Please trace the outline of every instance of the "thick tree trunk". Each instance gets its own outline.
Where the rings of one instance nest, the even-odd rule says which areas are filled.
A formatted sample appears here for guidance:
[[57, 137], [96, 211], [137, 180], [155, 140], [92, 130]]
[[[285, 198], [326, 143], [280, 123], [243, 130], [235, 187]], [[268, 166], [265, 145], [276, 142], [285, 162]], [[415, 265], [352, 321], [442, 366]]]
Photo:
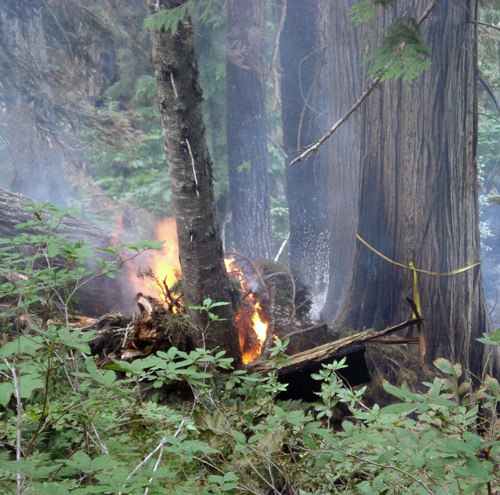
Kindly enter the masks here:
[[[330, 237], [329, 280], [327, 297], [323, 311], [323, 318], [330, 324], [338, 312], [346, 295], [352, 278], [358, 217], [359, 183], [359, 152], [360, 148], [359, 129], [359, 115], [356, 113], [335, 132], [328, 142], [330, 159], [329, 186], [329, 215]], [[359, 29], [354, 26], [349, 14], [350, 8], [357, 4], [357, 0], [337, 0], [327, 13], [329, 32], [329, 39], [327, 51], [327, 61], [330, 89], [330, 122], [335, 122], [351, 107], [359, 96], [363, 79], [360, 66]]]
[[[413, 85], [401, 81], [385, 83], [365, 103], [362, 120], [360, 215], [359, 235], [374, 248], [396, 262], [435, 272], [449, 272], [480, 261], [476, 141], [477, 137], [477, 105], [476, 28], [473, 22], [477, 13], [477, 0], [463, 2], [441, 1], [422, 26], [422, 39], [431, 51], [431, 65]], [[460, 362], [479, 377], [486, 350], [475, 339], [491, 329], [481, 285], [481, 269], [477, 266], [458, 274], [449, 276], [417, 275], [428, 346], [427, 360], [441, 357]], [[340, 328], [349, 325], [356, 328], [372, 327], [379, 329], [409, 318], [405, 296], [413, 297], [413, 271], [390, 263], [358, 241], [353, 282], [342, 310], [333, 326]], [[428, 1], [402, 2], [397, 11], [390, 9], [382, 14], [383, 20], [376, 32], [370, 25], [363, 44], [370, 51], [382, 37], [382, 27], [408, 11], [417, 17], [423, 11]], [[497, 365], [496, 354], [492, 360]]]
[[286, 168], [287, 193], [290, 221], [290, 258], [301, 270], [303, 280], [315, 295], [323, 291], [323, 296], [316, 305], [316, 310], [321, 309], [328, 280], [328, 226], [327, 209], [328, 151], [325, 147], [292, 167], [287, 167], [291, 160], [297, 156], [297, 151], [311, 143], [326, 131], [326, 112], [329, 102], [329, 91], [328, 78], [324, 72], [326, 68], [327, 34], [324, 14], [329, 11], [329, 1], [312, 2], [305, 0], [288, 0], [285, 23], [280, 40], [280, 57], [283, 73], [281, 80], [283, 135], [283, 141], [288, 157]]
[[230, 187], [229, 191], [231, 205], [234, 249], [251, 258], [269, 258], [271, 254], [271, 233], [269, 183], [267, 164], [268, 159], [265, 101], [266, 97], [265, 82], [266, 70], [263, 49], [265, 34], [265, 0], [230, 0], [227, 5], [227, 24], [226, 96], [228, 160]]
[[[163, 137], [170, 176], [174, 209], [177, 225], [180, 258], [183, 280], [184, 303], [188, 309], [188, 316], [193, 326], [192, 341], [196, 346], [219, 347], [225, 350], [229, 356], [234, 358], [237, 366], [241, 363], [238, 332], [232, 310], [230, 305], [218, 307], [213, 311], [226, 320], [211, 322], [206, 313], [189, 308], [189, 306], [202, 306], [205, 299], [210, 298], [214, 302], [229, 302], [229, 280], [224, 266], [222, 245], [217, 218], [213, 189], [212, 166], [205, 139], [205, 131], [201, 113], [201, 90], [198, 84], [198, 74], [192, 39], [193, 31], [189, 21], [181, 21], [174, 36], [170, 31], [151, 28], [152, 56], [157, 82], [157, 90], [163, 130]], [[148, 11], [151, 15], [159, 9], [172, 9], [186, 2], [167, 0], [147, 0]]]

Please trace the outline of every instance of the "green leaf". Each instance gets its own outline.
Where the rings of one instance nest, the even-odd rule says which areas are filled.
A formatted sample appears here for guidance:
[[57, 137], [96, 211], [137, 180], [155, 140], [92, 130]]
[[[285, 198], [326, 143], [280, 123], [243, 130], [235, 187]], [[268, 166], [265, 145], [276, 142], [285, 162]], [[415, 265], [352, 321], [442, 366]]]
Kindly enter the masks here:
[[387, 382], [384, 382], [383, 385], [384, 390], [390, 394], [404, 400], [414, 400], [416, 396], [417, 395], [410, 392], [404, 386], [401, 388], [396, 387]]
[[500, 386], [498, 381], [497, 379], [490, 376], [491, 375], [486, 375], [485, 379], [484, 380], [484, 384], [489, 390], [498, 395], [500, 390]]
[[353, 6], [350, 10], [351, 20], [357, 27], [360, 23], [368, 21], [374, 18], [375, 12], [371, 4], [371, 0], [365, 0]]
[[240, 173], [246, 171], [250, 172], [252, 167], [251, 161], [248, 161], [243, 163], [237, 167], [237, 172]]
[[22, 375], [19, 379], [19, 391], [21, 398], [26, 399], [30, 398], [34, 390], [41, 388], [43, 388], [44, 384], [43, 381], [31, 376], [27, 375]]
[[384, 407], [380, 410], [381, 414], [390, 414], [409, 413], [417, 409], [416, 405], [412, 403], [396, 403], [398, 404], [393, 404]]
[[424, 456], [417, 452], [413, 453], [411, 453], [410, 458], [411, 461], [414, 466], [418, 469], [422, 468], [425, 464], [426, 463], [426, 459]]
[[368, 73], [368, 77], [371, 78], [381, 75], [381, 81], [403, 77], [403, 81], [411, 81], [419, 75], [421, 70], [427, 68], [430, 64], [428, 59], [429, 55], [429, 50], [419, 42], [419, 26], [415, 19], [408, 16], [397, 18], [386, 30], [386, 36], [379, 47], [376, 48], [363, 62], [363, 64], [371, 63]]
[[236, 441], [241, 444], [246, 444], [246, 437], [243, 433], [239, 432], [238, 431], [233, 429], [233, 430], [230, 431], [232, 437], [235, 438]]
[[216, 307], [221, 306], [229, 305], [231, 303], [227, 302], [216, 302], [214, 303], [213, 303], [209, 306], [212, 308]]
[[380, 463], [384, 464], [394, 457], [394, 455], [398, 452], [394, 449], [391, 449], [384, 452], [377, 458], [377, 462]]
[[352, 434], [354, 430], [354, 426], [352, 422], [348, 421], [343, 421], [342, 423], [342, 427], [344, 430], [348, 435]]
[[491, 478], [489, 473], [478, 459], [477, 457], [469, 457], [467, 460], [467, 466], [474, 476], [480, 480], [488, 480]]
[[74, 454], [72, 458], [65, 461], [67, 466], [73, 467], [84, 472], [90, 472], [91, 468], [91, 458], [83, 451], [79, 450]]
[[454, 408], [452, 407], [457, 407], [457, 403], [449, 399], [439, 397], [432, 399], [429, 400], [429, 404], [437, 405], [442, 406], [449, 407]]
[[36, 356], [39, 352], [42, 347], [40, 343], [41, 338], [37, 337], [32, 337], [22, 336], [10, 342], [9, 342], [0, 348], [0, 357], [7, 358], [19, 352], [32, 356]]
[[500, 343], [500, 329], [498, 329], [490, 334], [489, 336], [492, 341], [496, 341], [496, 342]]
[[6, 383], [0, 383], [0, 405], [4, 406], [5, 407], [8, 403], [9, 402], [11, 397], [14, 393], [14, 388], [13, 384], [9, 382], [4, 382]]
[[314, 439], [308, 435], [304, 434], [302, 434], [302, 440], [304, 444], [308, 449], [316, 451], [318, 447]]
[[433, 363], [439, 370], [448, 375], [453, 375], [453, 368], [450, 362], [447, 360], [443, 358], [438, 358]]
[[323, 454], [318, 457], [316, 463], [316, 467], [317, 469], [321, 469], [330, 462], [333, 456], [330, 454]]
[[143, 23], [143, 28], [155, 27], [156, 28], [171, 32], [172, 36], [175, 36], [180, 22], [184, 21], [192, 14], [196, 7], [196, 2], [190, 0], [179, 6], [172, 8], [161, 10], [147, 17], [146, 18]]
[[482, 448], [481, 439], [475, 434], [471, 432], [465, 431], [462, 435], [463, 440], [476, 452], [478, 453], [480, 452]]

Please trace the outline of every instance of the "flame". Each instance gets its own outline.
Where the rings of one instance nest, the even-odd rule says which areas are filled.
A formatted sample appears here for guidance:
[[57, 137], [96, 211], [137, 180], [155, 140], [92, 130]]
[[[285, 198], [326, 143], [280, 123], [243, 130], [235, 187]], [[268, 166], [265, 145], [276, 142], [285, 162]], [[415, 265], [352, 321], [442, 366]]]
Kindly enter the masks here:
[[253, 328], [257, 336], [257, 339], [263, 344], [266, 338], [267, 334], [267, 329], [268, 325], [260, 319], [259, 311], [263, 311], [259, 303], [256, 303], [254, 307], [255, 307], [255, 312], [252, 318]]
[[235, 266], [233, 258], [226, 258], [225, 263], [227, 272], [233, 275], [239, 280], [244, 292], [248, 292], [248, 297], [244, 299], [242, 306], [236, 315], [236, 320], [239, 332], [240, 345], [242, 352], [242, 359], [245, 364], [253, 361], [260, 356], [267, 334], [268, 324], [263, 319], [263, 310], [255, 295], [250, 291], [244, 278], [242, 270]]
[[[140, 292], [157, 296], [162, 294], [162, 285], [164, 281], [169, 289], [180, 279], [181, 270], [179, 261], [178, 240], [175, 218], [169, 217], [160, 222], [155, 231], [155, 240], [165, 241], [162, 250], [150, 252], [146, 260], [142, 259], [142, 264], [150, 267], [155, 279], [148, 277], [138, 277], [137, 272], [137, 266], [129, 271], [128, 277], [136, 292]], [[235, 260], [229, 257], [224, 260], [227, 272], [239, 280], [243, 290], [248, 295], [244, 300], [240, 309], [235, 316], [239, 332], [240, 346], [242, 350], [243, 362], [246, 364], [258, 358], [260, 354], [267, 335], [268, 325], [265, 321], [265, 313], [255, 295], [249, 290], [242, 270], [235, 266]]]
[[141, 258], [141, 263], [150, 267], [154, 278], [137, 276], [138, 267], [134, 267], [132, 275], [129, 271], [129, 279], [133, 285], [136, 292], [148, 293], [157, 296], [162, 293], [162, 284], [165, 283], [169, 289], [178, 281], [181, 271], [179, 259], [178, 243], [178, 239], [175, 219], [171, 216], [161, 221], [158, 225], [155, 231], [155, 241], [164, 241], [162, 249], [158, 251], [152, 251], [148, 253], [147, 259]]

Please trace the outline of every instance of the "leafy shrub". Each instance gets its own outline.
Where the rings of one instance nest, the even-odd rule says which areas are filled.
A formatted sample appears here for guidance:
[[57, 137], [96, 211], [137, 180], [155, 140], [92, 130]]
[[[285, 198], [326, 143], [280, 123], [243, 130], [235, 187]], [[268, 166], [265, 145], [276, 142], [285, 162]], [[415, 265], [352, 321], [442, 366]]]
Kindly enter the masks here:
[[[277, 381], [277, 369], [285, 364], [284, 343], [277, 341], [270, 358], [277, 368], [267, 376], [233, 369], [222, 351], [195, 350], [189, 353], [174, 349], [131, 362], [118, 362], [99, 370], [87, 344], [94, 337], [73, 328], [53, 313], [50, 320], [34, 320], [25, 334], [6, 324], [0, 352], [0, 402], [3, 417], [0, 428], [0, 488], [3, 493], [32, 494], [105, 494], [146, 493], [205, 494], [274, 493], [313, 494], [335, 493], [358, 494], [412, 493], [419, 494], [492, 493], [499, 480], [499, 426], [496, 414], [500, 392], [498, 380], [486, 375], [478, 387], [462, 377], [462, 367], [439, 358], [435, 363], [441, 375], [425, 385], [426, 393], [414, 393], [407, 388], [384, 384], [385, 390], [395, 398], [395, 403], [380, 409], [378, 405], [368, 408], [363, 402], [364, 387], [353, 392], [335, 374], [345, 365], [343, 361], [326, 366], [313, 377], [323, 383], [315, 405], [296, 401], [280, 402], [275, 397], [285, 386]], [[81, 257], [76, 255], [75, 272], [64, 271], [60, 279], [51, 272], [27, 259], [29, 282], [22, 291], [6, 282], [0, 286], [0, 297], [8, 296], [23, 308], [61, 296], [64, 306], [69, 303], [67, 288], [81, 280]], [[1, 272], [22, 269], [22, 263], [11, 264], [22, 247], [17, 239], [0, 262]], [[55, 236], [51, 223], [35, 242], [46, 255]], [[163, 401], [158, 399], [167, 384], [172, 391], [176, 385], [189, 387], [190, 399], [172, 394]], [[334, 424], [333, 406], [344, 402], [352, 414], [339, 425]], [[75, 252], [62, 241], [50, 249], [53, 256]], [[208, 300], [198, 310], [213, 314], [211, 308], [221, 304]], [[497, 334], [481, 339], [486, 343], [497, 343]], [[34, 239], [23, 239], [32, 247]]]

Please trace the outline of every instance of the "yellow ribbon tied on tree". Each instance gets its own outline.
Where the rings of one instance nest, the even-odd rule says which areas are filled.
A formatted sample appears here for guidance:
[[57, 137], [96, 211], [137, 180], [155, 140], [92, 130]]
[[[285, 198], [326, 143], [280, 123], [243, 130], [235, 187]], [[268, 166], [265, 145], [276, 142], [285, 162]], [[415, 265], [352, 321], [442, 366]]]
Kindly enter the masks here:
[[394, 261], [377, 250], [366, 241], [357, 233], [357, 239], [372, 251], [382, 258], [390, 263], [412, 271], [413, 273], [413, 299], [419, 315], [414, 314], [414, 317], [421, 317], [421, 309], [420, 296], [418, 288], [418, 279], [417, 272], [440, 277], [454, 275], [468, 270], [482, 263], [479, 261], [470, 265], [448, 272], [437, 272], [416, 268], [412, 262], [407, 265]]

